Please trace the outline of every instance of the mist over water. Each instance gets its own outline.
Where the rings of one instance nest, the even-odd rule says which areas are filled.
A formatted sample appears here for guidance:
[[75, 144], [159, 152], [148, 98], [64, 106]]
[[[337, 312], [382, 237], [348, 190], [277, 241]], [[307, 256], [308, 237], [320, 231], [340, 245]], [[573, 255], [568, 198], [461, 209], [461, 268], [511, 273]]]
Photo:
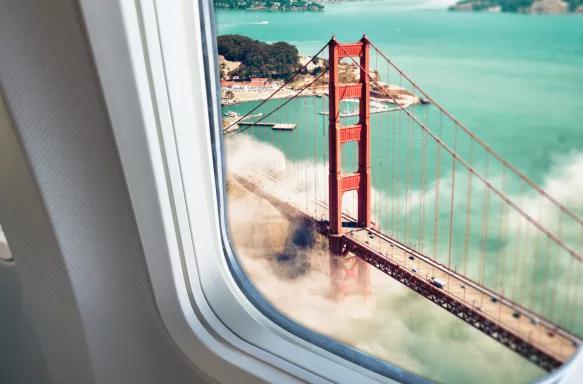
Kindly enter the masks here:
[[[441, 382], [454, 383], [478, 382], [483, 383], [528, 382], [545, 373], [518, 356], [380, 272], [371, 268], [371, 278], [376, 304], [368, 309], [359, 298], [349, 297], [340, 304], [329, 299], [329, 258], [326, 248], [327, 242], [324, 238], [298, 241], [298, 237], [309, 238], [315, 234], [297, 233], [306, 230], [289, 223], [270, 203], [246, 192], [232, 180], [228, 183], [229, 197], [228, 218], [237, 253], [247, 274], [262, 294], [282, 312], [307, 327], [344, 342], [358, 349], [390, 362], [410, 371]], [[235, 169], [242, 164], [241, 159], [252, 164], [270, 164], [268, 155], [276, 161], [283, 155], [268, 144], [244, 136], [227, 142], [228, 169]], [[271, 166], [265, 166], [258, 169], [268, 172]]]
[[[583, 123], [583, 66], [583, 29], [577, 16], [537, 16], [447, 13], [439, 9], [446, 3], [431, 1], [377, 1], [326, 5], [324, 14], [217, 11], [218, 33], [240, 33], [265, 41], [287, 41], [298, 46], [301, 54], [314, 54], [334, 32], [341, 41], [358, 40], [363, 32], [431, 95], [480, 137], [563, 204], [581, 214], [583, 210]], [[297, 230], [265, 202], [242, 192], [229, 199], [229, 218], [232, 231], [248, 239], [237, 251], [247, 273], [263, 294], [281, 310], [300, 323], [418, 374], [446, 383], [475, 383], [528, 382], [545, 373], [398, 283], [376, 271], [371, 274], [377, 305], [369, 312], [357, 300], [338, 304], [328, 300], [328, 256], [321, 242], [310, 243], [310, 247], [290, 246], [289, 235]], [[298, 188], [318, 197], [327, 195], [327, 170], [323, 159], [313, 155], [313, 147], [321, 148], [327, 140], [325, 136], [313, 136], [327, 124], [323, 117], [312, 118], [321, 109], [302, 99], [293, 107], [309, 113], [305, 121], [300, 113], [293, 122], [299, 124], [295, 131], [279, 133], [253, 132], [253, 138], [242, 136], [235, 141], [227, 143], [228, 168], [233, 169], [247, 163], [267, 171], [275, 169], [296, 169], [309, 177], [288, 179]], [[418, 186], [410, 194], [414, 202], [422, 201], [429, 206], [438, 199], [448, 206], [451, 175], [446, 169], [440, 176], [441, 192], [436, 198], [434, 178], [429, 181], [424, 191]], [[527, 194], [521, 198], [525, 211], [555, 229], [559, 226], [556, 214], [534, 194]], [[508, 213], [508, 242], [536, 242], [535, 232], [525, 231], [523, 219]], [[397, 201], [385, 179], [374, 179], [373, 200]], [[557, 291], [563, 293], [569, 264], [562, 261], [557, 270]], [[472, 227], [479, 238], [481, 205], [476, 203], [471, 210]], [[578, 243], [581, 237], [567, 221], [561, 229], [569, 242]], [[506, 191], [515, 200], [521, 200], [520, 185], [506, 180]], [[524, 293], [525, 304], [543, 295], [543, 290], [535, 285]], [[469, 274], [477, 270], [479, 246], [469, 252]], [[467, 186], [467, 177], [456, 175], [456, 196], [463, 196]], [[537, 257], [532, 248], [508, 248], [509, 255], [521, 251], [527, 261]], [[372, 212], [386, 229], [390, 221], [385, 207]], [[268, 226], [249, 229], [249, 211]], [[280, 144], [289, 140], [304, 143], [305, 151], [298, 151]], [[489, 175], [495, 185], [501, 185], [502, 174], [492, 169]], [[437, 255], [447, 253], [448, 242], [439, 240]], [[351, 195], [342, 202], [347, 211], [355, 210]], [[373, 163], [387, 148], [373, 147]], [[254, 106], [249, 104], [229, 108], [244, 113]], [[454, 229], [464, 227], [463, 215], [454, 221]], [[373, 143], [387, 145], [390, 139], [377, 137]], [[461, 249], [464, 242], [454, 237], [453, 247]], [[464, 200], [455, 199], [455, 208], [463, 209]], [[268, 20], [270, 25], [252, 25], [258, 20]], [[439, 232], [450, 224], [447, 214]], [[529, 275], [538, 273], [530, 264], [527, 270]], [[481, 193], [480, 187], [473, 183], [477, 196]], [[484, 163], [475, 166], [484, 171]], [[495, 241], [487, 247], [496, 249]]]

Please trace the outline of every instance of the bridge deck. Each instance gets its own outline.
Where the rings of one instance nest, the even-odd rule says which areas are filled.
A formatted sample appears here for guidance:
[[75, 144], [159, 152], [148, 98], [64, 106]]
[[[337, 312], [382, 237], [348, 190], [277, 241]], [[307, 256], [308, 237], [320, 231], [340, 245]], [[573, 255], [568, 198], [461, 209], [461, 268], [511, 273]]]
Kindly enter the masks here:
[[[362, 229], [346, 226], [344, 229], [346, 242], [353, 248], [353, 252], [377, 268], [388, 274], [503, 344], [530, 359], [536, 364], [547, 370], [552, 370], [572, 356], [581, 339], [547, 321], [525, 308], [519, 306], [465, 278], [461, 275], [372, 229]], [[321, 232], [325, 232], [325, 220], [328, 216], [328, 207], [324, 204], [309, 198], [304, 194], [257, 170], [249, 168], [236, 174], [251, 183], [272, 201], [292, 208], [320, 227]], [[429, 280], [434, 276], [447, 284], [442, 289], [434, 287]], [[350, 217], [345, 216], [344, 221], [354, 221]], [[550, 331], [554, 331], [554, 337], [549, 336]], [[515, 312], [519, 314], [519, 318], [514, 317]]]

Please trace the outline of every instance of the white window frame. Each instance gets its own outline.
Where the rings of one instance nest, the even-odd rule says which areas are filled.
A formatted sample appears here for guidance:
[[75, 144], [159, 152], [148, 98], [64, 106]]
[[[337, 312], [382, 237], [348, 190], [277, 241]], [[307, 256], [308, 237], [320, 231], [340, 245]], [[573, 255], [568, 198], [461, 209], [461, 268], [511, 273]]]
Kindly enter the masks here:
[[[286, 318], [266, 302], [250, 284], [237, 264], [225, 227], [225, 200], [222, 170], [219, 88], [215, 62], [214, 22], [211, 3], [207, 0], [80, 0], [81, 6], [137, 221], [156, 300], [163, 321], [171, 335], [187, 356], [219, 382], [313, 382], [360, 383], [427, 382], [421, 378], [309, 330]], [[555, 382], [574, 365], [565, 366], [540, 382]]]

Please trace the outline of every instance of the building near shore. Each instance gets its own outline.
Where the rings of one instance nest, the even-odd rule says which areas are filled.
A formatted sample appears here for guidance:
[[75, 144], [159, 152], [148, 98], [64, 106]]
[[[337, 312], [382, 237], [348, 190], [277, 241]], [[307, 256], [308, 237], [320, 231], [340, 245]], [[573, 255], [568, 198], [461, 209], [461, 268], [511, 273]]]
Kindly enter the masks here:
[[239, 92], [262, 92], [267, 91], [274, 90], [278, 88], [278, 83], [274, 82], [269, 82], [267, 78], [251, 78], [250, 81], [245, 82], [241, 81], [237, 81], [221, 80], [220, 84], [221, 88], [221, 92], [233, 91], [234, 93]]

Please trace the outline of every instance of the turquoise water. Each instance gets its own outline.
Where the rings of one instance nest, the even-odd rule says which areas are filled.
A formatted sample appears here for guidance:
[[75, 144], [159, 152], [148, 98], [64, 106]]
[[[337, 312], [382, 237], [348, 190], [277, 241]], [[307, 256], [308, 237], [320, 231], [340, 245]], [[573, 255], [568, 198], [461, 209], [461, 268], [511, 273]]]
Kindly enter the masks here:
[[[583, 19], [580, 15], [550, 16], [451, 13], [440, 10], [402, 10], [393, 6], [393, 2], [376, 1], [326, 5], [326, 11], [322, 13], [290, 13], [223, 11], [217, 11], [218, 30], [220, 34], [239, 33], [264, 41], [287, 41], [297, 46], [301, 54], [311, 55], [318, 51], [334, 33], [338, 41], [356, 41], [365, 33], [375, 44], [443, 106], [485, 141], [534, 180], [540, 182], [551, 166], [553, 155], [580, 150], [583, 144]], [[269, 21], [268, 25], [250, 24], [256, 20]]]
[[[420, 1], [414, 8], [402, 0], [327, 4], [325, 13], [291, 13], [253, 12], [221, 10], [217, 12], [218, 34], [239, 33], [267, 42], [286, 41], [297, 46], [302, 55], [313, 55], [334, 35], [340, 41], [357, 41], [363, 33], [439, 103], [499, 153], [537, 183], [554, 192], [564, 204], [577, 211], [583, 209], [583, 199], [575, 192], [583, 185], [581, 181], [583, 144], [583, 17], [579, 15], [551, 16], [451, 13], [435, 8], [431, 3]], [[405, 365], [408, 369], [426, 375], [435, 375], [441, 382], [499, 382], [506, 374], [516, 378], [507, 382], [524, 382], [542, 373], [508, 351], [498, 351], [507, 362], [494, 371], [486, 362], [462, 365], [430, 355], [422, 342], [412, 341], [405, 350], [411, 359], [421, 361], [421, 366]], [[316, 101], [307, 98], [290, 103], [288, 113], [299, 126], [293, 133], [255, 133], [261, 140], [274, 143], [292, 160], [322, 161], [322, 154], [314, 155], [314, 148], [321, 148], [327, 140], [324, 135], [314, 137], [313, 130], [321, 131], [327, 121], [316, 113], [322, 109]], [[391, 164], [391, 159], [381, 157], [391, 143], [391, 136], [373, 131], [373, 172], [377, 163]], [[471, 256], [477, 257], [482, 248], [493, 249], [492, 258], [503, 237], [491, 235], [505, 226], [493, 216], [488, 243], [484, 245], [477, 244]], [[473, 232], [469, 238], [479, 243], [482, 196], [478, 190], [472, 213]], [[528, 259], [528, 276], [533, 274], [540, 282], [547, 271], [532, 265], [544, 256], [530, 251], [532, 259]], [[528, 306], [530, 300], [539, 299], [545, 294], [541, 284], [534, 284], [528, 300], [514, 292], [512, 298]], [[373, 179], [373, 188], [389, 195], [391, 187], [383, 176]], [[552, 278], [564, 282], [569, 265], [562, 261]], [[521, 186], [516, 180], [506, 179], [506, 192], [517, 194]], [[435, 148], [429, 147], [427, 168], [435, 174]], [[385, 117], [372, 116], [373, 128], [391, 125]], [[496, 284], [491, 266], [497, 261], [488, 259], [487, 285]], [[449, 213], [438, 217], [439, 233], [449, 225]], [[343, 152], [345, 169], [351, 168], [351, 147]], [[528, 252], [516, 241], [508, 253], [517, 254]], [[453, 229], [462, 231], [465, 223], [463, 215], [456, 218]], [[381, 213], [376, 214], [384, 227], [389, 226], [389, 217]], [[408, 237], [419, 234], [420, 226], [413, 222]], [[463, 250], [463, 238], [453, 239], [453, 248]], [[290, 138], [303, 143], [300, 148], [284, 144]], [[249, 111], [253, 103], [232, 108], [241, 112]], [[402, 150], [406, 151], [406, 131], [402, 130]], [[421, 147], [420, 134], [416, 131], [415, 150]], [[430, 110], [429, 119], [435, 128], [436, 114]], [[483, 159], [475, 159], [477, 167], [484, 172]], [[509, 262], [505, 275], [511, 275], [514, 260]], [[454, 253], [454, 262], [461, 262], [462, 252]], [[442, 166], [442, 175], [449, 175], [452, 169]], [[495, 361], [491, 354], [484, 352], [483, 359]], [[434, 231], [431, 227], [426, 235], [430, 243]], [[477, 280], [478, 267], [468, 273]], [[263, 20], [270, 22], [266, 25], [251, 24]], [[417, 181], [420, 174], [416, 169], [412, 176]], [[447, 239], [440, 239], [440, 246], [446, 247]], [[423, 107], [415, 107], [416, 113], [424, 113]], [[449, 350], [454, 347], [441, 345], [435, 347]], [[495, 169], [489, 169], [491, 174], [500, 177]], [[494, 212], [501, 212], [494, 200]], [[580, 232], [569, 240], [578, 241]], [[420, 183], [414, 182], [411, 187], [420, 188]], [[401, 229], [396, 236], [407, 236]], [[475, 336], [479, 343], [490, 343]], [[278, 120], [290, 120], [281, 114]], [[387, 73], [380, 67], [382, 78]], [[450, 342], [446, 336], [440, 343]], [[272, 102], [270, 108], [282, 102]]]

